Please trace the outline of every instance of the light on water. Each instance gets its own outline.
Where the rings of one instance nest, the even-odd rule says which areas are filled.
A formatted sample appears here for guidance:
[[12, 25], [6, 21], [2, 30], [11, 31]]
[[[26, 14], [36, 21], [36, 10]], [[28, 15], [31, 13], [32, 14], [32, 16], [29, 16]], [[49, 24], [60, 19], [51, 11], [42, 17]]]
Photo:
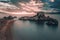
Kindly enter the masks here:
[[16, 39], [21, 40], [60, 40], [60, 24], [59, 26], [60, 22], [60, 18], [59, 20], [60, 16], [60, 14], [45, 14], [47, 15], [58, 20], [59, 22], [58, 26], [49, 26], [44, 23], [42, 24], [37, 23], [39, 22], [27, 21], [22, 21], [18, 20], [15, 22], [13, 27], [12, 28], [12, 32], [14, 36], [13, 36], [15, 40], [18, 40]]
[[[3, 3], [1, 4], [1, 1], [0, 4], [0, 5], [3, 5], [1, 7], [3, 6], [4, 8], [1, 8], [0, 7], [0, 12], [4, 12], [0, 14], [0, 17], [9, 16], [9, 15], [16, 16], [17, 16], [17, 18], [13, 25], [11, 29], [12, 35], [14, 40], [60, 40], [60, 14], [46, 14], [44, 15], [49, 16], [53, 18], [58, 20], [59, 24], [58, 22], [58, 26], [49, 26], [45, 24], [47, 23], [41, 23], [33, 21], [22, 21], [17, 19], [23, 16], [30, 16], [28, 17], [33, 16], [38, 12], [44, 11], [45, 12], [50, 12], [54, 10], [49, 11], [51, 10], [46, 10], [48, 11], [44, 10], [43, 9], [44, 3], [38, 0], [39, 1], [35, 0], [31, 0], [28, 2], [18, 2], [19, 7], [18, 5], [18, 7], [12, 4], [12, 5], [8, 3]], [[54, 2], [54, 0], [49, 0], [52, 2]], [[4, 7], [8, 7], [6, 8]], [[12, 9], [11, 10], [11, 8], [12, 8]], [[14, 10], [14, 8], [15, 8], [15, 9]], [[5, 14], [6, 13], [8, 14]]]

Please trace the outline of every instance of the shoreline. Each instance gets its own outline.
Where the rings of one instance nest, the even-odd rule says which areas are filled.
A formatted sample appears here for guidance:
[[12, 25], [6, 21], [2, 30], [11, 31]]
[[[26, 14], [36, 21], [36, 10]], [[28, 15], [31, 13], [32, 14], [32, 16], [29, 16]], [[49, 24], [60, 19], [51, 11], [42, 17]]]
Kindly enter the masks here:
[[3, 27], [2, 29], [1, 27], [0, 34], [0, 40], [12, 40], [13, 39], [12, 36], [11, 31], [11, 27], [14, 21], [15, 20], [8, 20], [4, 26]]

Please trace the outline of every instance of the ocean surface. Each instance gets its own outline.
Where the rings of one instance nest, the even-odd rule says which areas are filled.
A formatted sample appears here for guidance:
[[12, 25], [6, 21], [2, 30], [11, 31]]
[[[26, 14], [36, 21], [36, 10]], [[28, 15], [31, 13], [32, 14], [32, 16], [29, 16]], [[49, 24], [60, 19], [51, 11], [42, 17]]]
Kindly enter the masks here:
[[[31, 21], [26, 21], [16, 20], [11, 29], [11, 30], [13, 37], [14, 40], [60, 40], [60, 14], [46, 14], [44, 15], [49, 16], [58, 20], [59, 23], [58, 26], [49, 26], [45, 24], [46, 23], [41, 24], [37, 22]], [[8, 14], [0, 14], [0, 18], [2, 18], [4, 16], [8, 16]]]

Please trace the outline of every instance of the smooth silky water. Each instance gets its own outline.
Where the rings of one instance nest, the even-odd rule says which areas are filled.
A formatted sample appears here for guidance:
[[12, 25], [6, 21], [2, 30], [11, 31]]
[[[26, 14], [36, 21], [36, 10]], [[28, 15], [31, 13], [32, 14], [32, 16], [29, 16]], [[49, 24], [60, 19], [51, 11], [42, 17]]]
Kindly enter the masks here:
[[[26, 21], [16, 20], [13, 25], [11, 29], [13, 37], [14, 40], [60, 40], [60, 14], [45, 14], [47, 17], [49, 15], [51, 17], [57, 19], [59, 23], [58, 26], [49, 26], [44, 23], [43, 24], [31, 21]], [[6, 16], [9, 16], [5, 14], [2, 16], [2, 14], [0, 14], [1, 17]]]
[[60, 40], [60, 14], [46, 14], [47, 17], [48, 15], [53, 18], [57, 19], [59, 23], [58, 26], [49, 26], [44, 23], [44, 24], [39, 23], [31, 21], [25, 21], [17, 20], [14, 24], [12, 28], [12, 32], [13, 34], [14, 40]]

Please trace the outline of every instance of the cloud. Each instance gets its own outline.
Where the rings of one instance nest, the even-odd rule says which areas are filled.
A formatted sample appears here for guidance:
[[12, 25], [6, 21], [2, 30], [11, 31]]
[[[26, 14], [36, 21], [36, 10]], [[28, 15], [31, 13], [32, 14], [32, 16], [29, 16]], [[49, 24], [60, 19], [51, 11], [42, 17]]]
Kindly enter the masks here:
[[11, 0], [12, 3], [16, 3], [24, 1], [25, 2], [31, 1], [29, 0]]
[[[24, 12], [38, 12], [40, 9], [39, 8], [42, 5], [40, 3], [34, 3], [33, 1], [28, 2], [25, 0], [24, 2], [18, 2], [18, 6], [12, 4], [9, 4], [9, 3], [3, 3], [3, 2], [0, 2], [0, 12], [2, 10], [3, 12], [22, 12], [23, 11], [23, 14]], [[33, 2], [33, 4], [31, 3], [30, 2]], [[20, 0], [19, 0], [20, 1]], [[25, 1], [26, 1], [26, 2]], [[25, 3], [24, 3], [25, 2]]]

